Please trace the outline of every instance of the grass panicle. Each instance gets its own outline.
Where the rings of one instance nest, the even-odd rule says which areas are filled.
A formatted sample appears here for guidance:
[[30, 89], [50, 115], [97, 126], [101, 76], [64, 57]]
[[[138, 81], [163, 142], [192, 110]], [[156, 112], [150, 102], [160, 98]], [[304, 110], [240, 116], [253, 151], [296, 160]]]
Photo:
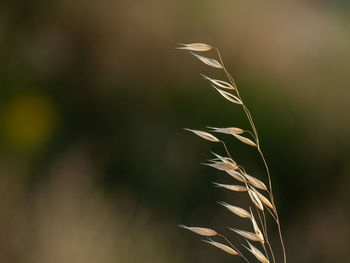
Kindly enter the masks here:
[[[243, 208], [223, 202], [217, 203], [229, 210], [233, 214], [246, 220], [250, 220], [254, 233], [236, 228], [228, 228], [246, 240], [248, 246], [242, 245], [253, 256], [259, 261], [263, 263], [276, 262], [274, 249], [271, 245], [269, 239], [265, 212], [268, 211], [270, 216], [276, 224], [281, 246], [281, 253], [283, 256], [283, 262], [286, 263], [286, 254], [278, 212], [275, 204], [270, 173], [269, 168], [262, 151], [260, 142], [259, 135], [248, 107], [245, 105], [238, 88], [232, 77], [228, 72], [225, 66], [220, 53], [218, 49], [210, 45], [201, 43], [193, 43], [191, 44], [179, 44], [178, 49], [184, 50], [189, 52], [204, 64], [222, 71], [225, 75], [227, 79], [223, 80], [214, 78], [201, 74], [202, 78], [222, 96], [227, 101], [234, 104], [237, 107], [242, 107], [250, 125], [250, 129], [247, 130], [236, 127], [215, 127], [207, 126], [208, 131], [189, 129], [185, 129], [210, 142], [219, 142], [223, 144], [226, 157], [214, 153], [212, 154], [216, 157], [203, 164], [228, 173], [233, 179], [242, 184], [227, 184], [213, 183], [217, 187], [222, 188], [237, 192], [247, 193], [255, 209], [255, 213], [249, 206], [249, 212]], [[231, 135], [241, 142], [249, 146], [255, 147], [263, 162], [266, 170], [266, 178], [268, 185], [261, 180], [247, 174], [243, 167], [236, 163], [232, 158], [225, 142], [211, 133], [215, 133], [215, 135], [226, 134]], [[247, 257], [223, 235], [210, 228], [195, 227], [191, 227], [180, 225], [181, 227], [208, 238], [208, 239], [204, 241], [231, 255], [238, 256], [244, 261], [249, 263]], [[211, 58], [193, 52], [206, 52], [215, 50], [216, 58]], [[226, 244], [209, 239], [209, 237], [222, 238]], [[252, 242], [256, 242], [256, 246], [249, 243], [248, 239]], [[254, 214], [257, 215], [258, 221], [256, 221]], [[260, 245], [261, 249], [255, 247]]]

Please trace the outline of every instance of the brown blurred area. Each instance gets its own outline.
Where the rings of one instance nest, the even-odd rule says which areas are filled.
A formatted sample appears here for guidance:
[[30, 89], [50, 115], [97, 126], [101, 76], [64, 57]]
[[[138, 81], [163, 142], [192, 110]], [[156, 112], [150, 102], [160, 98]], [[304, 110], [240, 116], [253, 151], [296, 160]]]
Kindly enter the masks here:
[[[229, 181], [228, 177], [199, 164], [210, 157], [210, 150], [220, 153], [222, 149], [184, 132], [181, 127], [201, 129], [208, 125], [219, 127], [232, 126], [248, 128], [248, 124], [239, 108], [226, 103], [200, 78], [199, 73], [219, 78], [224, 77], [218, 71], [204, 66], [188, 54], [174, 49], [177, 43], [203, 42], [219, 47], [227, 67], [234, 77], [258, 127], [264, 151], [271, 168], [273, 185], [280, 213], [289, 262], [350, 262], [350, 213], [348, 192], [350, 187], [350, 123], [349, 119], [350, 45], [350, 6], [347, 1], [162, 1], [158, 0], [112, 1], [19, 0], [0, 2], [0, 262], [189, 262], [241, 262], [205, 244], [197, 237], [178, 228], [177, 224], [208, 226], [226, 233], [233, 241], [240, 242], [225, 226], [234, 227], [241, 223], [217, 205], [216, 200], [247, 205], [243, 196], [216, 190], [211, 183]], [[232, 156], [252, 174], [265, 180], [263, 166], [254, 151], [227, 136]], [[273, 245], [280, 251], [277, 234], [271, 222], [270, 231]]]

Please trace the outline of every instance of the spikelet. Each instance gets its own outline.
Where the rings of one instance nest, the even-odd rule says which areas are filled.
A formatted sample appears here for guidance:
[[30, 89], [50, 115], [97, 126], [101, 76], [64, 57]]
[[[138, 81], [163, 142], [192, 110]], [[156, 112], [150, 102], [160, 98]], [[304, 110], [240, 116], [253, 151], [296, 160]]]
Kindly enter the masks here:
[[210, 133], [198, 130], [194, 130], [186, 128], [183, 129], [191, 132], [192, 132], [201, 137], [207, 140], [214, 142], [220, 142], [220, 140], [211, 134]]
[[248, 191], [248, 190], [245, 186], [237, 185], [231, 185], [221, 184], [213, 182], [214, 185], [215, 183], [215, 186], [220, 187], [233, 191], [241, 192]]
[[250, 232], [237, 229], [233, 228], [228, 228], [231, 230], [242, 236], [247, 239], [254, 241], [260, 241], [260, 242], [262, 241], [260, 237], [254, 233]]
[[250, 248], [247, 247], [243, 245], [246, 249], [252, 253], [260, 262], [265, 263], [269, 263], [269, 260], [265, 257], [261, 251], [252, 245], [247, 241], [248, 244]]
[[201, 163], [204, 165], [210, 166], [219, 170], [226, 171], [228, 171], [238, 169], [238, 166], [229, 162], [216, 162], [212, 163]]
[[207, 44], [200, 43], [196, 43], [186, 44], [179, 43], [177, 44], [182, 46], [180, 47], [176, 47], [176, 49], [180, 49], [192, 51], [199, 51], [197, 52], [207, 51], [211, 50], [213, 47]]
[[253, 190], [249, 189], [248, 188], [248, 193], [250, 198], [256, 207], [262, 211], [264, 210], [264, 209], [263, 205], [261, 201], [257, 195]]
[[256, 143], [255, 143], [251, 140], [247, 138], [237, 134], [231, 134], [234, 136], [239, 140], [246, 144], [251, 145], [249, 146], [257, 147]]
[[205, 64], [212, 67], [221, 69], [223, 68], [221, 64], [216, 60], [211, 58], [206, 57], [190, 52], [190, 53], [196, 57]]
[[200, 75], [205, 79], [209, 81], [214, 85], [224, 89], [228, 89], [233, 90], [235, 89], [232, 85], [227, 82], [220, 80], [216, 79], [212, 79], [203, 74]]
[[206, 240], [203, 240], [203, 241], [208, 243], [232, 255], [238, 255], [239, 253], [235, 250], [228, 246], [214, 241], [210, 239]]
[[217, 159], [214, 159], [214, 161], [219, 160], [223, 161], [222, 162], [234, 164], [233, 165], [238, 168], [238, 166], [236, 162], [230, 158], [221, 156], [213, 152], [212, 151], [213, 156], [214, 154]]
[[242, 103], [238, 97], [228, 92], [224, 91], [220, 89], [219, 89], [212, 84], [212, 87], [216, 89], [224, 98], [231, 102], [236, 103], [234, 104], [239, 104], [241, 105]]
[[202, 163], [202, 165], [204, 165], [212, 167], [216, 169], [224, 171], [229, 170], [231, 169], [232, 165], [228, 163], [222, 162], [216, 162], [212, 163]]
[[273, 205], [271, 203], [265, 196], [260, 193], [255, 189], [252, 190], [256, 193], [258, 197], [262, 202], [263, 203], [268, 207], [272, 209], [273, 209]]
[[190, 227], [183, 225], [179, 225], [179, 227], [186, 229], [203, 236], [216, 236], [217, 234], [218, 233], [214, 230], [208, 228], [196, 227]]
[[220, 160], [225, 162], [228, 161], [232, 163], [237, 164], [230, 158], [221, 156], [213, 152], [210, 152], [214, 155]]
[[239, 216], [243, 218], [251, 218], [251, 214], [249, 212], [242, 208], [236, 206], [230, 205], [224, 202], [218, 202], [219, 204], [224, 206], [225, 207], [230, 211], [238, 216]]
[[213, 152], [212, 152], [217, 158], [209, 160], [210, 161], [214, 163], [212, 163], [206, 164], [208, 163], [202, 163], [205, 165], [211, 166], [217, 169], [224, 171], [233, 171], [238, 169], [239, 168], [236, 162], [232, 160], [233, 159], [227, 157], [223, 157]]
[[226, 172], [234, 178], [239, 181], [242, 182], [246, 183], [247, 181], [245, 177], [240, 173], [238, 171], [232, 170], [227, 170]]
[[248, 181], [248, 183], [255, 187], [263, 190], [267, 190], [267, 188], [265, 184], [261, 181], [245, 173], [243, 175]]
[[242, 129], [234, 127], [220, 128], [207, 126], [207, 128], [212, 129], [213, 132], [217, 132], [227, 134], [232, 134], [230, 135], [236, 134], [240, 134], [246, 132]]
[[251, 207], [250, 209], [251, 219], [253, 227], [255, 233], [260, 239], [260, 240], [264, 241], [264, 237], [256, 221], [252, 212]]

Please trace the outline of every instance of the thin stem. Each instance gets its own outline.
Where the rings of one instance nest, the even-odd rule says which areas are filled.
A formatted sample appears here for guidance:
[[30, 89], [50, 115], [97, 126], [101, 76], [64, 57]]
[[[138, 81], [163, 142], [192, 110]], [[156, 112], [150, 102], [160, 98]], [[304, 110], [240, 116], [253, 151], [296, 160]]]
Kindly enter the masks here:
[[271, 252], [272, 258], [274, 263], [276, 263], [274, 254], [273, 250], [269, 241], [265, 242], [267, 243]]
[[274, 211], [276, 217], [275, 220], [277, 224], [278, 228], [279, 234], [280, 239], [283, 252], [284, 259], [284, 263], [286, 263], [286, 253], [283, 239], [279, 219], [278, 213], [276, 208], [272, 191], [272, 187], [270, 175], [269, 169], [267, 163], [263, 154], [261, 150], [259, 144], [258, 146], [258, 150], [262, 158], [268, 175], [270, 191], [270, 196], [273, 207], [273, 211]]
[[[259, 218], [260, 223], [262, 227], [264, 236], [266, 241], [268, 240], [266, 225], [266, 221], [265, 224], [263, 223], [259, 210], [256, 208], [257, 213]], [[261, 243], [265, 252], [265, 256], [266, 255], [268, 260], [270, 261], [268, 252], [267, 251], [263, 240]], [[263, 211], [262, 212], [263, 214]]]
[[276, 223], [277, 223], [277, 219], [273, 213], [270, 209], [266, 207], [266, 208], [269, 212], [271, 216], [272, 216]]
[[254, 123], [250, 113], [248, 109], [243, 103], [243, 101], [241, 97], [238, 89], [236, 84], [235, 84], [234, 80], [224, 65], [220, 52], [217, 48], [215, 48], [217, 52], [220, 62], [227, 77], [231, 83], [234, 87], [236, 92], [239, 99], [242, 103], [243, 108], [246, 114], [252, 128], [255, 135], [255, 137], [257, 144], [259, 143], [259, 139], [257, 131]]
[[268, 239], [267, 235], [266, 222], [264, 223], [266, 224], [263, 223], [259, 210], [256, 208], [257, 213], [259, 218], [259, 220], [262, 226], [264, 237], [265, 235], [265, 239]]
[[277, 210], [275, 204], [273, 195], [272, 188], [271, 178], [268, 166], [263, 154], [260, 148], [260, 147], [259, 143], [257, 148], [258, 150], [258, 151], [261, 156], [262, 159], [264, 163], [268, 178], [269, 184], [269, 193], [273, 207], [274, 212], [277, 213]]
[[239, 256], [240, 256], [248, 263], [249, 263], [249, 262], [246, 257], [242, 254], [242, 252], [235, 247], [224, 235], [220, 234], [217, 235], [221, 237], [233, 248], [233, 249], [237, 251]]
[[268, 238], [267, 228], [266, 223], [266, 218], [264, 210], [262, 213], [263, 215], [263, 219], [265, 224], [266, 236], [266, 243], [268, 244], [272, 257], [274, 263], [276, 262], [275, 259], [274, 253]]
[[245, 112], [247, 117], [255, 136], [258, 151], [260, 154], [263, 160], [266, 170], [269, 183], [269, 193], [270, 197], [273, 207], [273, 212], [275, 213], [275, 217], [273, 216], [277, 224], [281, 243], [283, 252], [284, 259], [284, 263], [286, 263], [286, 253], [284, 244], [282, 236], [280, 224], [278, 215], [273, 196], [271, 178], [268, 166], [260, 147], [259, 139], [257, 130], [248, 108], [245, 106], [238, 90], [237, 86], [234, 81], [232, 77], [228, 72], [225, 66], [224, 65], [221, 55], [218, 49], [216, 47], [215, 49], [217, 52], [220, 62], [227, 77], [231, 83], [234, 87], [236, 92], [239, 99], [242, 103], [242, 106]]
[[270, 262], [269, 256], [264, 242], [261, 242], [263, 248], [266, 256], [267, 256], [268, 262]]
[[257, 140], [257, 139], [253, 133], [249, 130], [244, 130], [244, 132], [246, 132], [250, 134], [254, 139], [256, 142]]
[[225, 150], [229, 157], [233, 160], [231, 156], [225, 143], [225, 142], [220, 140], [220, 141], [223, 145], [225, 149]]
[[[243, 104], [242, 107], [243, 105], [244, 110], [249, 121], [254, 132], [257, 145], [259, 145], [259, 138], [257, 130], [251, 115], [249, 110], [248, 107]], [[242, 99], [239, 94], [238, 89], [237, 90], [239, 99], [243, 102]]]

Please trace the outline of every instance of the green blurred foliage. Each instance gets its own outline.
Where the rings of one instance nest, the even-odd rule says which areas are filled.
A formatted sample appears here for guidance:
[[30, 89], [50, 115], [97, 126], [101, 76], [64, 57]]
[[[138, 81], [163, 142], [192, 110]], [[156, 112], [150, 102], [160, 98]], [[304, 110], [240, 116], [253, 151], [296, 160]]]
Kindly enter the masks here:
[[[199, 164], [210, 157], [210, 151], [222, 152], [222, 147], [208, 143], [182, 130], [183, 126], [202, 130], [206, 125], [249, 127], [241, 109], [226, 102], [200, 78], [199, 72], [222, 79], [223, 73], [206, 67], [187, 54], [173, 49], [177, 42], [207, 42], [220, 48], [227, 66], [232, 73], [255, 120], [272, 173], [272, 180], [283, 227], [290, 262], [347, 262], [350, 258], [350, 215], [348, 191], [350, 186], [349, 161], [350, 139], [349, 105], [350, 35], [349, 5], [344, 1], [296, 1], [287, 3], [252, 1], [122, 1], [6, 1], [0, 4], [0, 197], [1, 201], [0, 228], [4, 234], [0, 239], [0, 257], [5, 262], [84, 262], [89, 261], [126, 262], [185, 262], [221, 260], [228, 262], [231, 258], [198, 242], [193, 236], [175, 228], [178, 223], [213, 226], [225, 232], [225, 226], [233, 226], [238, 222], [215, 204], [217, 200], [246, 203], [242, 197], [213, 189], [211, 181], [230, 182], [228, 177]], [[252, 174], [264, 179], [263, 165], [254, 151], [229, 137], [225, 137], [234, 158]], [[278, 246], [277, 236], [272, 235], [272, 242]], [[98, 252], [92, 256], [95, 245]]]

